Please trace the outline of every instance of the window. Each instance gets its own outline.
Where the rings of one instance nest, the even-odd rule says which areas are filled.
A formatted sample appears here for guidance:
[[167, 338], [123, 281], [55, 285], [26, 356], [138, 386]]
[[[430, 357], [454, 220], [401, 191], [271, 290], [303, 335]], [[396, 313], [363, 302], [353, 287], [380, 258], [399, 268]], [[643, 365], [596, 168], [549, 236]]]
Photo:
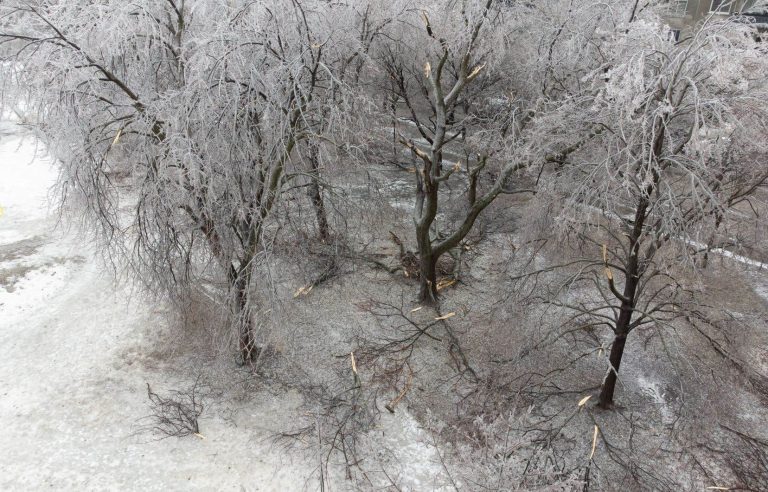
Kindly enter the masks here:
[[730, 9], [731, 3], [732, 5], [732, 0], [712, 0], [711, 5], [710, 12], [723, 13], [728, 13]]
[[668, 15], [678, 17], [682, 17], [686, 15], [688, 6], [688, 0], [669, 0], [666, 8]]

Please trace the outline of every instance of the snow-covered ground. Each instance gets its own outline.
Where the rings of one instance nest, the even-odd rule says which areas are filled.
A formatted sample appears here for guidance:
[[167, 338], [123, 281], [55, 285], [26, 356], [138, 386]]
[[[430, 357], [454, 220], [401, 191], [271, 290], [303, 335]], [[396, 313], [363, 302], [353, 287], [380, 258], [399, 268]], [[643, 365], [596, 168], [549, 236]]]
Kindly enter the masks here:
[[286, 399], [249, 402], [225, 420], [214, 412], [201, 418], [201, 438], [155, 440], [151, 435], [137, 433], [137, 420], [149, 413], [145, 385], [147, 381], [160, 390], [167, 389], [176, 379], [163, 364], [142, 364], [144, 355], [152, 351], [153, 334], [163, 330], [163, 306], [132, 298], [128, 290], [116, 286], [91, 249], [64, 227], [57, 227], [51, 212], [48, 193], [56, 178], [56, 168], [31, 137], [22, 138], [10, 122], [0, 124], [0, 363], [0, 490], [294, 490], [303, 488], [312, 468], [289, 461], [285, 454], [270, 447], [267, 437], [285, 411]]

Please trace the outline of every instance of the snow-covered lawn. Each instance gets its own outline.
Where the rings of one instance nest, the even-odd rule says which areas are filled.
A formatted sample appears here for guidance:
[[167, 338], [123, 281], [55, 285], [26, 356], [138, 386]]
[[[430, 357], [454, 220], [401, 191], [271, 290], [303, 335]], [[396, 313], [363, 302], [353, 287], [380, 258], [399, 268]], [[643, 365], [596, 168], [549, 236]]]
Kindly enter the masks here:
[[289, 461], [265, 441], [282, 412], [277, 406], [286, 403], [268, 400], [253, 402], [234, 411], [232, 420], [225, 421], [215, 411], [201, 417], [201, 431], [206, 439], [191, 437], [158, 441], [148, 434], [136, 434], [137, 420], [148, 414], [146, 382], [163, 391], [178, 379], [160, 364], [155, 367], [141, 363], [142, 356], [152, 350], [153, 334], [162, 331], [164, 307], [131, 297], [129, 290], [117, 287], [90, 248], [64, 227], [58, 227], [49, 207], [48, 192], [56, 179], [56, 169], [31, 137], [21, 138], [11, 123], [3, 122], [0, 126], [0, 362], [0, 490], [295, 490], [303, 487], [310, 468]]

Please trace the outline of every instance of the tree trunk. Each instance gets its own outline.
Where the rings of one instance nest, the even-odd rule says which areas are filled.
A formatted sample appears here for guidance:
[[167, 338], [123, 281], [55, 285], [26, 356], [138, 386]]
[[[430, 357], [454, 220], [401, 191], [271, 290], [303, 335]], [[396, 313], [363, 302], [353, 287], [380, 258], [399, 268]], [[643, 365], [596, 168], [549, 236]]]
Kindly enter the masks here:
[[400, 160], [399, 156], [398, 133], [397, 128], [397, 111], [398, 99], [393, 84], [393, 87], [390, 92], [391, 95], [389, 99], [389, 108], [391, 112], [392, 128], [392, 155], [393, 163], [397, 166]]
[[[468, 203], [470, 208], [474, 206], [476, 202], [477, 198], [477, 184], [479, 176], [479, 172], [469, 171], [469, 181], [467, 199], [468, 197]], [[469, 160], [467, 158], [467, 163]]]
[[[616, 325], [614, 342], [613, 341], [609, 358], [609, 365], [608, 372], [603, 382], [599, 397], [598, 406], [604, 409], [609, 409], [613, 404], [615, 388], [628, 334], [631, 328], [630, 324], [634, 313], [634, 306], [633, 302], [623, 302], [621, 306], [621, 311]], [[631, 276], [627, 281], [625, 285], [625, 294], [630, 294], [633, 296], [627, 299], [633, 299], [636, 292], [637, 284], [637, 277]]]
[[[621, 303], [620, 312], [614, 331], [615, 335], [610, 354], [608, 372], [603, 382], [599, 397], [598, 406], [604, 409], [609, 409], [613, 404], [614, 394], [619, 370], [625, 347], [626, 339], [631, 329], [631, 323], [634, 312], [639, 276], [639, 267], [637, 255], [638, 244], [634, 238], [632, 242], [633, 249], [628, 263], [627, 274], [623, 296], [625, 300]], [[643, 214], [645, 209], [641, 206]]]
[[[426, 211], [426, 217], [423, 215], [415, 220], [416, 237], [419, 256], [420, 289], [418, 301], [434, 305], [437, 301], [436, 276], [436, 268], [437, 260], [439, 256], [434, 253], [431, 239], [430, 228], [431, 224], [434, 219], [434, 210], [436, 210], [436, 194], [424, 194], [427, 202]], [[417, 205], [417, 213], [424, 213], [423, 208]], [[421, 195], [421, 186], [419, 190]]]
[[426, 166], [420, 178], [417, 173], [417, 197], [414, 218], [419, 256], [420, 283], [419, 302], [437, 304], [436, 265], [440, 254], [435, 254], [432, 243], [431, 229], [437, 215], [439, 194], [439, 183], [435, 178], [438, 174], [433, 174], [433, 169], [443, 161], [440, 152], [432, 154], [431, 165]]
[[254, 335], [249, 303], [250, 291], [250, 273], [241, 269], [236, 271], [234, 266], [230, 273], [230, 280], [235, 291], [234, 315], [236, 324], [238, 328], [238, 351], [243, 364], [253, 360], [258, 355], [258, 351]]
[[314, 208], [318, 227], [319, 236], [322, 242], [327, 243], [330, 239], [330, 229], [319, 180], [320, 176], [319, 167], [319, 159], [318, 154], [319, 150], [316, 144], [309, 143], [309, 161], [311, 169], [311, 175], [308, 193]]
[[649, 204], [647, 196], [651, 195], [651, 187], [644, 196], [640, 198], [636, 208], [633, 228], [629, 235], [629, 255], [626, 262], [625, 280], [623, 293], [619, 295], [616, 291], [611, 276], [609, 279], [611, 290], [616, 293], [616, 297], [621, 300], [620, 313], [614, 329], [615, 337], [613, 342], [609, 359], [610, 366], [606, 377], [602, 385], [599, 397], [598, 406], [604, 409], [609, 409], [613, 404], [615, 387], [627, 337], [632, 328], [631, 323], [637, 300], [637, 294], [640, 278], [644, 273], [646, 267], [640, 263], [640, 239], [643, 233], [644, 224], [647, 217]]
[[239, 341], [239, 350], [244, 364], [245, 363], [253, 360], [258, 354], [253, 331], [253, 323], [250, 315], [250, 311], [247, 306], [247, 297], [238, 293], [238, 310], [237, 315], [239, 319], [238, 324], [240, 328]]
[[615, 388], [618, 377], [618, 373], [623, 355], [626, 341], [627, 335], [616, 334], [613, 342], [609, 359], [610, 367], [607, 375], [602, 385], [599, 397], [598, 406], [604, 409], [609, 409], [613, 404]]
[[436, 304], [438, 295], [437, 290], [436, 265], [437, 259], [431, 251], [428, 254], [420, 253], [420, 284], [419, 301], [428, 304]]

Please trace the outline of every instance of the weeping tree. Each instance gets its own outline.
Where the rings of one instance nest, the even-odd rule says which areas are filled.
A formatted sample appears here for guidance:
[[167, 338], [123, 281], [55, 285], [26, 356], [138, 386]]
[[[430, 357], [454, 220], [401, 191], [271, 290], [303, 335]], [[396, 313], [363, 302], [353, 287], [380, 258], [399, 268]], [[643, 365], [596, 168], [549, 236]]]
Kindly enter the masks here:
[[738, 212], [737, 204], [750, 201], [768, 179], [764, 164], [768, 114], [765, 47], [754, 41], [752, 28], [737, 22], [708, 23], [692, 37], [679, 43], [672, 41], [667, 28], [650, 18], [622, 26], [604, 40], [605, 65], [588, 79], [590, 96], [574, 102], [574, 106], [549, 120], [550, 130], [557, 139], [568, 136], [557, 128], [598, 125], [603, 130], [585, 146], [553, 169], [546, 190], [557, 213], [553, 224], [563, 233], [558, 244], [568, 246], [577, 256], [563, 265], [550, 265], [535, 274], [550, 273], [561, 267], [576, 267], [548, 303], [573, 312], [568, 324], [590, 329], [607, 328], [612, 335], [606, 375], [600, 390], [599, 406], [611, 408], [628, 335], [640, 327], [661, 329], [709, 322], [699, 305], [695, 279], [695, 256], [703, 251], [694, 246], [708, 239], [716, 228], [726, 228]]
[[[66, 201], [79, 204], [87, 223], [104, 240], [113, 257], [124, 262], [141, 281], [158, 292], [174, 295], [199, 284], [201, 277], [212, 273], [226, 279], [227, 295], [237, 333], [240, 358], [245, 362], [257, 354], [252, 309], [256, 267], [264, 250], [271, 217], [285, 187], [304, 171], [293, 165], [298, 145], [315, 131], [313, 113], [323, 111], [327, 120], [339, 106], [323, 107], [320, 102], [332, 103], [334, 98], [317, 98], [320, 91], [338, 90], [335, 77], [324, 64], [325, 48], [333, 45], [336, 32], [322, 32], [325, 2], [216, 2], [181, 0], [130, 2], [31, 2], [12, 0], [0, 5], [2, 28], [4, 104], [23, 104], [35, 118], [35, 129], [61, 164], [61, 192]], [[128, 175], [129, 188], [115, 179], [117, 169]]]

